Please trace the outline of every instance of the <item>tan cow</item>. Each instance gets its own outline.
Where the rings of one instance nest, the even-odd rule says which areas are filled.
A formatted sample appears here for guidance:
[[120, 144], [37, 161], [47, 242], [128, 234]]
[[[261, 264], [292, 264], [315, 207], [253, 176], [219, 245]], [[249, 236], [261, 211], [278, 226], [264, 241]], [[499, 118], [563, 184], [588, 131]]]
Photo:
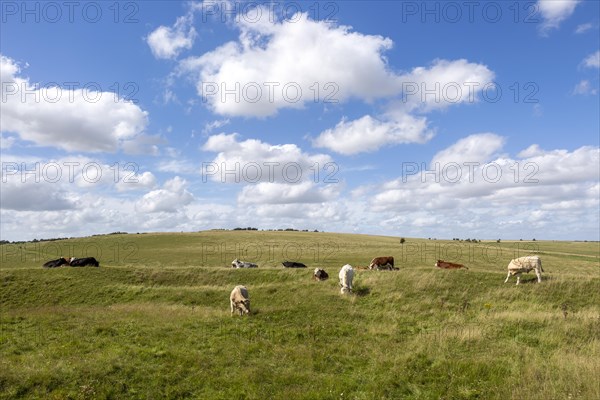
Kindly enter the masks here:
[[241, 285], [237, 285], [232, 291], [230, 295], [230, 300], [231, 312], [232, 316], [235, 310], [239, 311], [239, 315], [248, 314], [250, 313], [250, 301], [248, 291], [246, 287]]
[[537, 256], [526, 256], [511, 260], [508, 266], [508, 272], [507, 277], [504, 283], [507, 283], [510, 276], [517, 276], [517, 280], [516, 285], [520, 284], [520, 274], [524, 273], [528, 273], [532, 270], [534, 270], [536, 274], [538, 283], [542, 282], [541, 281], [541, 272], [544, 272], [542, 266], [541, 259]]
[[458, 269], [462, 268], [469, 269], [465, 265], [448, 262], [446, 262], [442, 260], [437, 260], [437, 261], [434, 266], [443, 269]]

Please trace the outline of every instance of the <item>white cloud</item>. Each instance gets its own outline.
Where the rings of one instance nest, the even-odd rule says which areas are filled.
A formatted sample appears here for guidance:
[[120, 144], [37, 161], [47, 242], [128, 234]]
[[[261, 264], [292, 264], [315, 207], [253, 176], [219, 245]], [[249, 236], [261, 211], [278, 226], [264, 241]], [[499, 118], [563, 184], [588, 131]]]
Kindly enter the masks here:
[[215, 129], [219, 129], [229, 124], [231, 120], [227, 119], [222, 119], [220, 120], [216, 120], [209, 122], [206, 123], [202, 131], [203, 134], [211, 134]]
[[575, 33], [577, 34], [581, 34], [586, 32], [594, 28], [594, 25], [591, 23], [585, 23], [577, 26]]
[[[492, 208], [497, 211], [523, 208], [536, 209], [549, 202], [561, 202], [574, 198], [595, 201], [589, 189], [596, 185], [600, 177], [600, 149], [586, 146], [571, 151], [563, 150], [544, 151], [536, 143], [521, 151], [515, 159], [499, 154], [505, 141], [503, 137], [490, 133], [467, 136], [435, 155], [425, 172], [411, 167], [405, 169], [405, 176], [377, 186], [380, 188], [375, 196], [369, 196], [373, 208], [381, 212], [396, 210], [411, 211], [420, 210], [438, 214], [447, 209], [457, 209], [484, 212]], [[355, 196], [362, 197], [373, 191], [366, 187], [355, 191]]]
[[16, 138], [12, 136], [4, 136], [6, 135], [0, 133], [0, 149], [10, 149], [15, 142]]
[[450, 106], [463, 103], [474, 103], [479, 100], [478, 95], [484, 90], [492, 90], [495, 73], [483, 64], [471, 63], [464, 59], [450, 61], [450, 60], [437, 59], [428, 67], [417, 67], [410, 72], [399, 77], [402, 83], [402, 100], [394, 105], [409, 111], [427, 112], [438, 109], [444, 109]]
[[490, 161], [503, 147], [506, 139], [493, 133], [481, 133], [471, 135], [458, 141], [454, 144], [436, 154], [432, 160], [432, 164], [438, 163], [441, 165], [452, 163], [457, 163], [461, 164], [466, 162], [473, 163], [484, 163]]
[[146, 40], [155, 58], [162, 59], [172, 59], [177, 57], [182, 51], [191, 49], [197, 36], [197, 32], [192, 25], [193, 21], [193, 15], [191, 12], [186, 15], [178, 18], [172, 27], [168, 27], [162, 25], [149, 34]]
[[[180, 72], [192, 74], [197, 81], [198, 94], [205, 96], [209, 105], [214, 112], [221, 115], [267, 117], [284, 108], [301, 108], [308, 102], [329, 100], [344, 101], [350, 98], [358, 98], [368, 101], [397, 93], [400, 87], [397, 78], [389, 69], [382, 53], [391, 48], [393, 42], [388, 38], [354, 32], [348, 26], [336, 26], [324, 21], [313, 21], [305, 14], [298, 14], [289, 21], [269, 21], [269, 11], [263, 8], [262, 18], [254, 24], [242, 18], [236, 23], [241, 33], [237, 42], [229, 42], [199, 57], [191, 57], [180, 62]], [[222, 89], [237, 91], [238, 97], [225, 93]]]
[[332, 162], [331, 158], [324, 154], [307, 154], [294, 144], [273, 145], [256, 139], [249, 139], [238, 142], [238, 134], [225, 134], [211, 135], [201, 149], [205, 151], [218, 153], [212, 162], [203, 163], [202, 172], [204, 178], [217, 182], [230, 183], [260, 183], [258, 182], [300, 183], [315, 176], [315, 169], [321, 169], [327, 163]]
[[348, 155], [363, 152], [373, 152], [384, 146], [406, 143], [425, 143], [433, 137], [433, 133], [428, 129], [426, 118], [420, 118], [405, 114], [392, 121], [382, 121], [375, 119], [368, 115], [362, 117], [356, 120], [348, 121], [344, 119], [337, 124], [334, 128], [325, 130], [312, 142], [315, 147], [327, 148], [341, 154]]
[[324, 203], [335, 199], [339, 194], [339, 185], [328, 185], [320, 187], [311, 181], [306, 181], [299, 184], [276, 183], [262, 182], [255, 185], [246, 185], [238, 195], [238, 202], [242, 204], [296, 204], [301, 203], [305, 204], [316, 203]]
[[600, 68], [600, 50], [593, 53], [591, 54], [583, 60], [583, 64], [585, 67], [592, 68]]
[[35, 180], [27, 180], [23, 182], [19, 179], [7, 179], [5, 183], [5, 177], [3, 177], [2, 188], [0, 192], [0, 202], [2, 210], [29, 211], [48, 211], [67, 210], [76, 208], [76, 201], [77, 197], [73, 198], [59, 185], [42, 180], [35, 182]]
[[[426, 167], [427, 171], [412, 170], [396, 180], [363, 186], [353, 190], [353, 203], [365, 203], [363, 209], [376, 213], [361, 224], [363, 231], [368, 226], [375, 226], [378, 219], [381, 223], [380, 229], [397, 226], [398, 235], [412, 236], [463, 237], [491, 238], [495, 236], [505, 238], [560, 237], [566, 238], [587, 237], [596, 238], [598, 233], [600, 198], [600, 149], [588, 145], [574, 150], [544, 150], [534, 143], [514, 158], [499, 154], [505, 139], [495, 134], [486, 134], [462, 139], [436, 155], [438, 161], [444, 159], [458, 164], [435, 164], [435, 159]], [[470, 168], [462, 163], [472, 160], [480, 160]], [[491, 147], [482, 151], [475, 145]]]
[[121, 177], [116, 184], [116, 189], [120, 192], [130, 191], [153, 188], [156, 184], [156, 179], [154, 175], [150, 172], [146, 171], [140, 174], [136, 173], [132, 171], [121, 171]]
[[598, 93], [597, 89], [593, 88], [589, 80], [581, 80], [573, 89], [572, 94], [577, 95], [594, 95]]
[[547, 34], [549, 30], [558, 28], [563, 21], [572, 15], [576, 7], [580, 1], [578, 0], [538, 0], [537, 5], [539, 11], [542, 17], [542, 21], [540, 27], [540, 31], [543, 35]]
[[192, 202], [194, 198], [192, 194], [186, 189], [187, 182], [178, 176], [165, 182], [162, 189], [154, 190], [146, 194], [136, 202], [136, 210], [143, 212], [152, 213], [160, 212], [169, 213], [175, 213], [179, 211], [184, 207]]
[[325, 148], [347, 155], [375, 151], [384, 146], [406, 143], [425, 143], [433, 137], [433, 130], [428, 128], [428, 120], [424, 117], [416, 117], [409, 113], [428, 112], [445, 109], [455, 104], [467, 104], [476, 102], [481, 91], [490, 86], [494, 78], [494, 73], [482, 64], [469, 63], [466, 59], [452, 61], [444, 60], [435, 60], [430, 67], [416, 67], [409, 73], [396, 77], [401, 83], [402, 99], [391, 102], [384, 120], [377, 120], [368, 115], [352, 121], [341, 120], [335, 127], [323, 131], [313, 142], [313, 146]]
[[2, 132], [14, 132], [23, 140], [31, 141], [39, 146], [55, 147], [69, 151], [102, 152], [116, 152], [124, 143], [141, 140], [148, 121], [147, 113], [133, 103], [119, 98], [115, 99], [115, 93], [87, 91], [83, 89], [54, 87], [37, 87], [27, 79], [16, 75], [21, 72], [18, 64], [8, 57], [0, 56], [2, 75], [2, 90], [3, 102], [0, 112], [2, 123]]

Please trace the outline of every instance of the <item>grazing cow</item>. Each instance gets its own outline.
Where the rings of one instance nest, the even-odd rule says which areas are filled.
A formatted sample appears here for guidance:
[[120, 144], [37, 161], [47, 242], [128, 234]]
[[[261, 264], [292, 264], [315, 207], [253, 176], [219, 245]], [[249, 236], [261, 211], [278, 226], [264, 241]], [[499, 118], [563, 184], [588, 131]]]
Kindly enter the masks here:
[[286, 261], [282, 263], [285, 268], [306, 268], [308, 267], [304, 264], [299, 262], [292, 262]]
[[446, 262], [442, 260], [437, 260], [437, 261], [434, 266], [443, 269], [458, 269], [462, 268], [469, 269], [465, 265], [448, 262]]
[[257, 264], [249, 262], [244, 262], [237, 259], [236, 259], [232, 261], [232, 268], [257, 268], [258, 266]]
[[[390, 256], [386, 257], [377, 257], [372, 260], [369, 266], [369, 269], [395, 269], [394, 266], [394, 257]], [[387, 267], [388, 265], [392, 267], [391, 268]]]
[[352, 292], [352, 284], [354, 273], [352, 266], [346, 263], [341, 269], [339, 273], [339, 284], [341, 288], [341, 293], [343, 294]]
[[517, 276], [517, 280], [516, 285], [520, 284], [520, 273], [528, 273], [532, 270], [534, 270], [536, 274], [538, 283], [542, 282], [541, 281], [541, 272], [544, 272], [542, 266], [541, 259], [537, 256], [526, 256], [511, 260], [508, 266], [508, 273], [506, 278], [505, 283], [507, 283], [510, 276], [513, 275]]
[[81, 267], [89, 265], [97, 267], [99, 267], [99, 262], [93, 257], [79, 258], [71, 257], [71, 258], [68, 263], [70, 266], [75, 267]]
[[55, 268], [65, 264], [68, 264], [68, 261], [63, 257], [60, 258], [55, 260], [53, 260], [49, 261], [43, 264], [43, 268]]
[[230, 295], [230, 299], [231, 313], [233, 316], [234, 311], [238, 310], [240, 316], [250, 313], [250, 301], [248, 291], [246, 287], [241, 285], [237, 285], [232, 291]]
[[322, 281], [327, 280], [329, 276], [325, 270], [317, 268], [316, 267], [313, 274], [313, 278], [318, 281]]

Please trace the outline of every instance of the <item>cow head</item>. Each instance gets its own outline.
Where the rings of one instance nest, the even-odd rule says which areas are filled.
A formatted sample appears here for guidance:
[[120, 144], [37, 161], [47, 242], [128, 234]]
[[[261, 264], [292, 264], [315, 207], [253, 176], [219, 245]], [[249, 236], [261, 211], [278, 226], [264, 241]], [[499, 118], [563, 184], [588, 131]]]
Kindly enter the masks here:
[[234, 259], [231, 264], [232, 264], [232, 267], [234, 267], [238, 266], [239, 262], [239, 260], [238, 259]]
[[240, 310], [240, 315], [246, 314], [250, 314], [250, 300], [248, 299], [244, 300], [237, 303], [237, 305]]

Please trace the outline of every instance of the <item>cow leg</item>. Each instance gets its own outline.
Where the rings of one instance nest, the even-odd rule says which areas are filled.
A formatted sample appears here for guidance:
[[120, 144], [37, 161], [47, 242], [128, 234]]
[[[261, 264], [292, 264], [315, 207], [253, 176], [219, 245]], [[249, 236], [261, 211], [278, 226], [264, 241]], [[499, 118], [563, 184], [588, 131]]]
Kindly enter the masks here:
[[521, 278], [520, 274], [517, 274], [517, 280], [516, 285], [519, 285], [520, 281], [520, 276]]
[[232, 316], [235, 310], [235, 306], [234, 302], [230, 300], [231, 312], [231, 314]]
[[541, 283], [541, 274], [539, 270], [537, 269], [535, 269], [535, 272], [537, 277], [538, 283]]
[[507, 283], [510, 277], [510, 272], [508, 272], [506, 279], [504, 282], [505, 283]]

